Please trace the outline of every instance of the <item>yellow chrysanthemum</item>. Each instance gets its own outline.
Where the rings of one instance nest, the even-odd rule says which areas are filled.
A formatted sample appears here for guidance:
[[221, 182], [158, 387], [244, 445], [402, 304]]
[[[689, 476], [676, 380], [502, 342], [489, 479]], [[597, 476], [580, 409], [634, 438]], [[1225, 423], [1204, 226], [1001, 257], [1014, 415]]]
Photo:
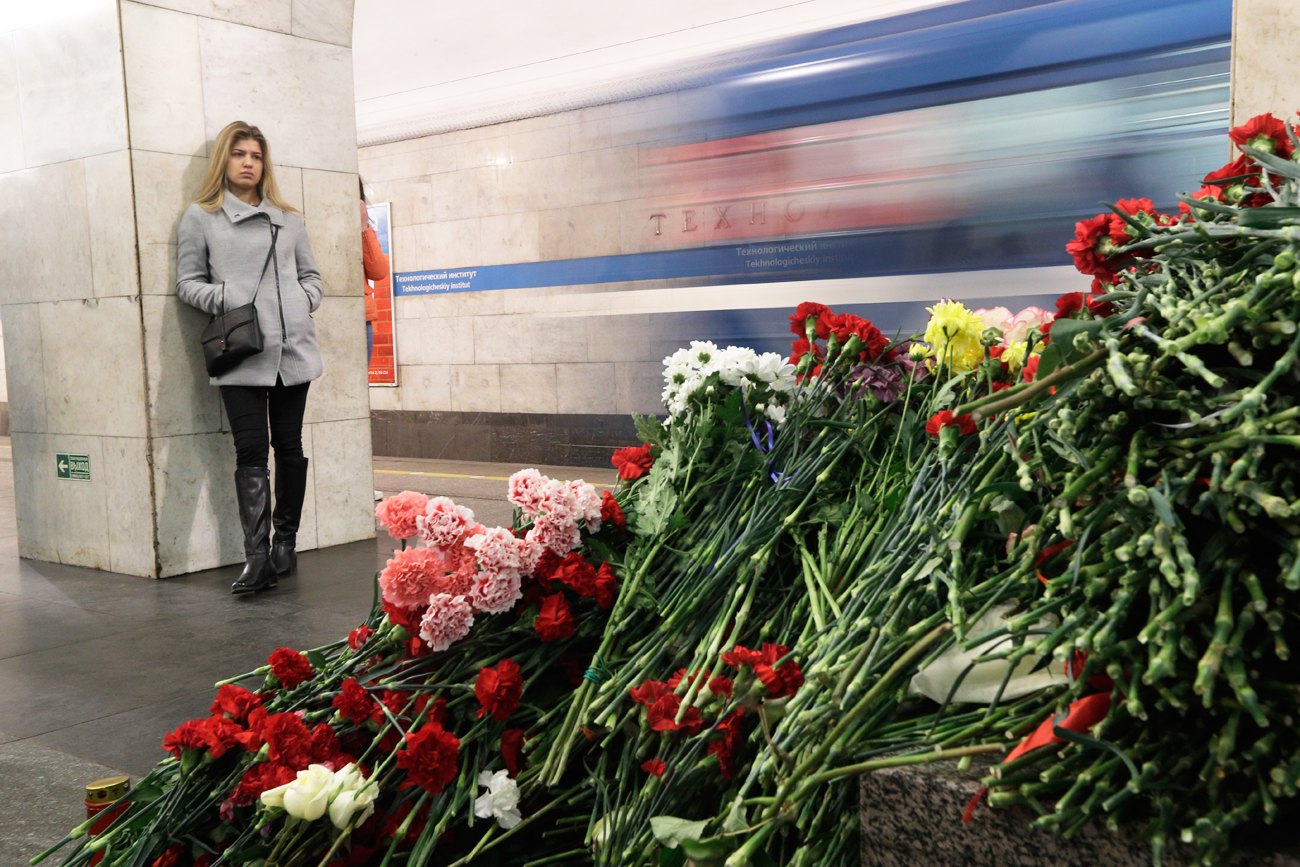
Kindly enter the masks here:
[[923, 338], [933, 347], [932, 356], [937, 363], [947, 363], [954, 372], [959, 373], [971, 370], [984, 356], [979, 336], [984, 328], [982, 319], [958, 301], [943, 300], [927, 310], [931, 315]]
[[999, 359], [1006, 364], [1012, 377], [1017, 377], [1026, 359], [1027, 341], [1018, 341], [1008, 345]]

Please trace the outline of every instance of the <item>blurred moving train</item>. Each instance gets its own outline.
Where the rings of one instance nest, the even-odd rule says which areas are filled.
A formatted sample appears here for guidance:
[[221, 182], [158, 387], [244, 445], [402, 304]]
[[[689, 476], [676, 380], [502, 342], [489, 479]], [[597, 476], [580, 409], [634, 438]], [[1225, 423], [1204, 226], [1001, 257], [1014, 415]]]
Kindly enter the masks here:
[[1175, 193], [1198, 188], [1199, 179], [1228, 160], [1231, 0], [1149, 0], [1140, 4], [1110, 0], [971, 0], [787, 40], [720, 67], [711, 80], [678, 94], [672, 139], [642, 152], [642, 190], [652, 190], [643, 220], [663, 263], [692, 260], [693, 266], [666, 266], [657, 277], [681, 277], [674, 288], [621, 293], [620, 311], [653, 313], [651, 330], [678, 346], [685, 337], [785, 351], [789, 338], [775, 309], [815, 299], [872, 319], [888, 333], [924, 325], [924, 306], [941, 296], [970, 298], [973, 306], [1047, 304], [1062, 292], [1086, 290], [1090, 281], [1074, 272], [1064, 249], [1076, 221], [1104, 210], [1100, 202], [1145, 195], [1163, 209], [1176, 208]]

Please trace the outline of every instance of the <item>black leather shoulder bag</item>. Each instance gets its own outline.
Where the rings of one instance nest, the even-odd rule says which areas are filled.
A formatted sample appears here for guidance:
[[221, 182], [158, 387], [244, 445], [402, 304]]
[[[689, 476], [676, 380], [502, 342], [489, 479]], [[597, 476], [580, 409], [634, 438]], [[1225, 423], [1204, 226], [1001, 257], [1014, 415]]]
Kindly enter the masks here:
[[221, 300], [221, 313], [214, 316], [202, 333], [201, 339], [208, 375], [215, 377], [232, 369], [245, 359], [263, 351], [263, 338], [258, 321], [255, 303], [261, 282], [276, 253], [277, 226], [271, 225], [271, 245], [251, 302], [229, 311], [225, 310], [223, 282]]

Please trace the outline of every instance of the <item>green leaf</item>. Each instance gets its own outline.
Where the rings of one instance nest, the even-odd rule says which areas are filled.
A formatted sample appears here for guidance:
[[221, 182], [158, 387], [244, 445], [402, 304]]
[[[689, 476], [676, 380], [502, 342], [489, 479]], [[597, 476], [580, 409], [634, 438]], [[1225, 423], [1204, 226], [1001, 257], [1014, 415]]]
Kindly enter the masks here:
[[[1074, 348], [1075, 337], [1081, 333], [1086, 334], [1091, 342], [1096, 342], [1105, 324], [1103, 319], [1082, 320], [1069, 318], [1056, 321], [1052, 326], [1050, 347], [1056, 347], [1058, 352], [1063, 354], [1063, 364], [1071, 364], [1087, 355], [1087, 351], [1081, 351]], [[1041, 359], [1037, 376], [1043, 376]]]
[[245, 863], [266, 856], [272, 851], [272, 847], [267, 844], [261, 843], [242, 850], [234, 854], [226, 853], [225, 860], [232, 863]]
[[131, 792], [131, 799], [133, 803], [145, 804], [153, 802], [163, 795], [165, 790], [162, 785], [155, 781], [144, 782]]
[[652, 831], [656, 839], [669, 849], [675, 849], [685, 840], [698, 841], [702, 835], [707, 825], [707, 820], [692, 821], [670, 816], [655, 816], [650, 819]]
[[661, 850], [660, 857], [660, 867], [684, 867], [687, 859], [686, 853], [681, 849], [668, 849], [666, 848]]
[[1300, 180], [1300, 166], [1287, 160], [1282, 159], [1274, 155], [1243, 144], [1239, 149], [1257, 162], [1268, 168], [1272, 174]]
[[325, 669], [328, 663], [324, 655], [318, 650], [311, 650], [305, 654], [312, 667], [318, 671]]
[[733, 803], [728, 813], [721, 826], [723, 832], [730, 833], [736, 833], [742, 831], [749, 826], [742, 800], [737, 798]]
[[715, 838], [705, 842], [699, 842], [687, 839], [681, 842], [682, 849], [696, 867], [712, 867], [712, 865], [720, 865], [733, 849], [723, 840]]
[[655, 445], [663, 446], [665, 438], [666, 431], [659, 419], [652, 415], [642, 416], [632, 412], [632, 417], [638, 436], [643, 442]]

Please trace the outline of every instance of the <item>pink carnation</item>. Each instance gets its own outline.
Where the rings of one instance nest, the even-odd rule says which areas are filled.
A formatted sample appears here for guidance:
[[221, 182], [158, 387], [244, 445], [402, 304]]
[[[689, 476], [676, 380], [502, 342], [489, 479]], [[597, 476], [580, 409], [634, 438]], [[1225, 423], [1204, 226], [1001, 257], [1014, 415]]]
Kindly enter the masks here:
[[487, 571], [480, 573], [478, 579], [468, 597], [475, 610], [481, 613], [494, 614], [508, 612], [522, 596], [520, 575], [515, 570], [503, 570], [499, 572]]
[[473, 551], [463, 546], [451, 549], [444, 556], [444, 567], [446, 571], [434, 592], [440, 592], [455, 596], [467, 596], [477, 579], [478, 568]]
[[579, 507], [578, 501], [570, 487], [563, 482], [546, 479], [541, 506], [541, 512], [551, 523], [559, 525], [568, 524], [575, 524], [584, 517]]
[[1027, 341], [1028, 334], [1032, 329], [1042, 333], [1045, 325], [1054, 321], [1056, 315], [1038, 307], [1028, 307], [1018, 313], [1007, 322], [1004, 331], [1004, 342], [1008, 345], [1019, 342]]
[[576, 524], [571, 521], [560, 524], [552, 522], [547, 515], [538, 518], [527, 534], [526, 540], [561, 557], [580, 546], [581, 542], [580, 532]]
[[429, 500], [422, 515], [418, 516], [416, 522], [419, 537], [428, 546], [442, 548], [449, 548], [462, 544], [466, 531], [475, 526], [474, 513], [468, 508], [456, 505], [452, 500], [446, 497], [436, 497]]
[[595, 533], [600, 529], [602, 517], [602, 499], [593, 486], [580, 479], [569, 483], [570, 490], [574, 497], [583, 520], [589, 533]]
[[380, 502], [376, 509], [376, 515], [393, 538], [398, 540], [409, 539], [417, 534], [417, 518], [425, 512], [429, 497], [419, 492], [405, 491]]
[[453, 596], [442, 592], [429, 597], [429, 608], [422, 619], [420, 627], [420, 636], [434, 653], [445, 650], [468, 634], [473, 623], [474, 616], [471, 606], [464, 596]]
[[404, 608], [416, 608], [426, 604], [431, 593], [437, 590], [444, 570], [442, 557], [436, 552], [428, 549], [409, 548], [398, 552], [388, 562], [378, 578], [384, 600]]
[[520, 508], [527, 517], [531, 518], [536, 516], [541, 506], [545, 485], [550, 480], [541, 475], [538, 470], [530, 468], [515, 472], [510, 478], [508, 484], [508, 500]]
[[974, 315], [981, 318], [984, 328], [992, 327], [1005, 331], [1008, 321], [1013, 318], [1008, 308], [999, 306], [991, 309], [978, 309], [974, 311]]
[[521, 552], [527, 543], [516, 538], [510, 530], [497, 527], [469, 537], [464, 546], [474, 551], [480, 568], [486, 571], [517, 570], [522, 569]]

